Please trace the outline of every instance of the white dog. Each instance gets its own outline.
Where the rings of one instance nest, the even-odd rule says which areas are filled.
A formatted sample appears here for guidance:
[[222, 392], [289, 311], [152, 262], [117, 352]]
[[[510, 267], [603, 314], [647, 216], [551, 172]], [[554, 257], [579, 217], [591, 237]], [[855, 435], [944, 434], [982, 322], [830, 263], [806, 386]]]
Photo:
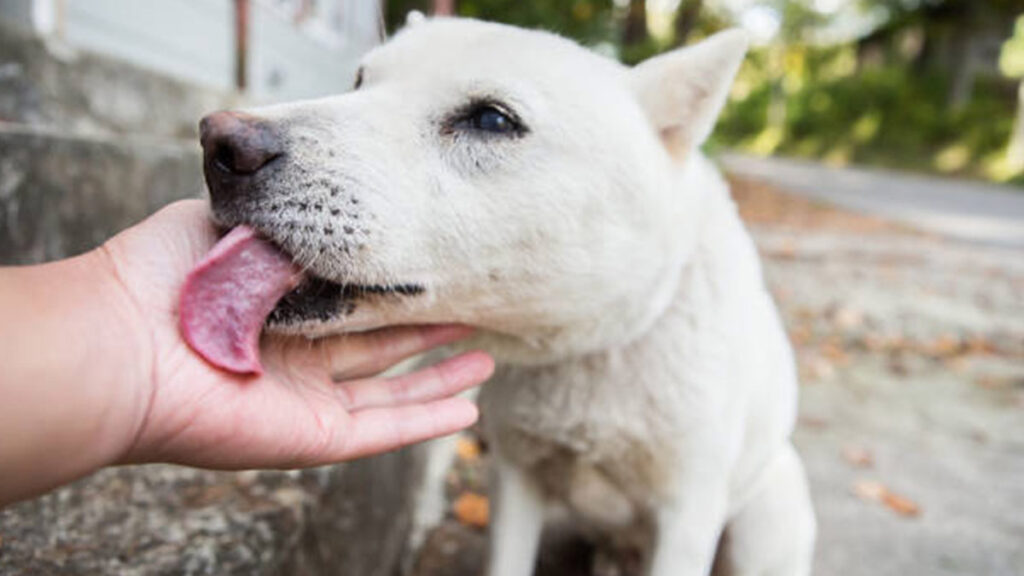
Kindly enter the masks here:
[[498, 372], [479, 397], [498, 468], [490, 576], [528, 576], [531, 572], [547, 512], [560, 507], [581, 524], [612, 533], [645, 524], [657, 530], [649, 571], [653, 576], [724, 574], [797, 575], [809, 574], [815, 528], [804, 472], [789, 439], [795, 421], [796, 383], [791, 349], [762, 276], [756, 251], [715, 168], [698, 152], [722, 107], [748, 44], [742, 32], [727, 32], [628, 69], [554, 35], [468, 20], [440, 19], [411, 26], [365, 57], [354, 92], [333, 98], [261, 109], [212, 120], [204, 128], [208, 178], [215, 215], [226, 225], [246, 223], [273, 240], [316, 278], [283, 299], [269, 320], [273, 329], [315, 336], [400, 323], [460, 322], [480, 327], [477, 342], [499, 360]]

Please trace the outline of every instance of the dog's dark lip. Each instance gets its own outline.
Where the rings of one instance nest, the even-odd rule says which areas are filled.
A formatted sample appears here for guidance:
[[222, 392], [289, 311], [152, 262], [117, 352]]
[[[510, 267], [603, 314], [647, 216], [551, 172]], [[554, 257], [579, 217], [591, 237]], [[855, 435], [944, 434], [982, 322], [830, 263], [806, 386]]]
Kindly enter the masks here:
[[416, 296], [425, 292], [425, 288], [418, 284], [361, 285], [355, 284], [342, 284], [307, 275], [306, 279], [295, 289], [284, 296], [278, 303], [267, 319], [267, 323], [273, 325], [284, 325], [312, 321], [327, 322], [340, 316], [346, 316], [355, 311], [358, 301], [373, 296]]

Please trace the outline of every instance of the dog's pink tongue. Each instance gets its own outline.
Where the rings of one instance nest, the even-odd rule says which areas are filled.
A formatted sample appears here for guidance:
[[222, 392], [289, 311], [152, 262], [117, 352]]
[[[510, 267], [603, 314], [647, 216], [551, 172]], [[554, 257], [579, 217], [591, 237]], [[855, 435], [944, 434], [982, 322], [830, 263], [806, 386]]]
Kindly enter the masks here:
[[299, 283], [302, 274], [288, 256], [267, 242], [257, 237], [252, 229], [239, 225], [228, 233], [190, 273], [185, 282], [180, 299], [180, 320], [182, 333], [187, 343], [208, 362], [222, 369], [241, 374], [261, 374], [262, 368], [259, 359], [259, 336], [266, 318], [279, 300]]

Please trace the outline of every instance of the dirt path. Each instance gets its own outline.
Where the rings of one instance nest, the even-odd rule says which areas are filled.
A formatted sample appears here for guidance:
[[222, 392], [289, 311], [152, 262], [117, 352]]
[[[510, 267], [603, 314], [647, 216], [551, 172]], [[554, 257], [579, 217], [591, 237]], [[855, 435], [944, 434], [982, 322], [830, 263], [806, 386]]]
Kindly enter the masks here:
[[[777, 298], [798, 353], [802, 381], [801, 418], [795, 441], [807, 464], [820, 525], [815, 574], [819, 576], [964, 575], [1017, 576], [1024, 573], [1024, 258], [1018, 250], [937, 238], [877, 219], [824, 207], [747, 181], [736, 184], [735, 195], [763, 253], [768, 281]], [[465, 495], [482, 491], [486, 453], [477, 456], [472, 438], [463, 443], [463, 457], [449, 477], [454, 513], [434, 536], [416, 576], [480, 574], [486, 540], [480, 500]], [[539, 573], [554, 575], [627, 575], [637, 573], [635, 558], [574, 543], [547, 546]]]

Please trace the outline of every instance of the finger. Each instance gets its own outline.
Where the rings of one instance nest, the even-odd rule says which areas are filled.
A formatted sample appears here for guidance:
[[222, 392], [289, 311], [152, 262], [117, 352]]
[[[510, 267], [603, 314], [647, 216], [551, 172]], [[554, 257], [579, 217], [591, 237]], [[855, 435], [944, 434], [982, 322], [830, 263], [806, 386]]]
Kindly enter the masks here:
[[452, 358], [430, 367], [408, 374], [386, 379], [374, 378], [339, 384], [339, 390], [349, 411], [357, 411], [372, 408], [407, 405], [431, 401], [451, 396], [480, 384], [492, 375], [494, 368], [494, 363], [490, 356], [482, 352], [470, 352]]
[[478, 418], [478, 408], [467, 399], [456, 397], [418, 405], [371, 409], [354, 415], [347, 436], [339, 446], [339, 452], [331, 455], [331, 460], [346, 460], [392, 450], [410, 444], [454, 433], [471, 426]]
[[467, 337], [472, 332], [472, 328], [459, 325], [437, 325], [433, 326], [408, 326], [387, 328], [368, 332], [335, 336], [315, 341], [311, 344], [309, 340], [291, 339], [284, 343], [284, 356], [290, 365], [319, 365], [336, 380], [364, 378], [378, 374], [403, 360], [436, 347]]
[[459, 325], [444, 325], [440, 326], [410, 326], [389, 328], [354, 335], [350, 335], [348, 339], [341, 338], [324, 344], [324, 349], [332, 377], [339, 379], [362, 378], [378, 374], [403, 360], [436, 347], [456, 341], [469, 336], [472, 332], [471, 328]]

